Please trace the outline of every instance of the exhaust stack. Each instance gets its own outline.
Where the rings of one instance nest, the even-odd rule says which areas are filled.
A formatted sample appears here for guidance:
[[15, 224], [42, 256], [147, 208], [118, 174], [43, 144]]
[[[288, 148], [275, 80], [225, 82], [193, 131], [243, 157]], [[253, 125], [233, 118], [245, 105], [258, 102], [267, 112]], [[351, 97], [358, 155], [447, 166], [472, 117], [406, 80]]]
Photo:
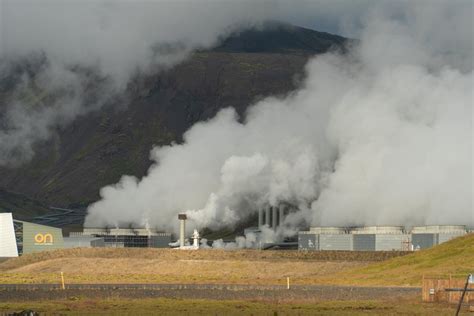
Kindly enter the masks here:
[[180, 222], [180, 239], [179, 237], [180, 244], [180, 248], [183, 248], [185, 245], [185, 223], [187, 218], [186, 214], [178, 214], [178, 218]]

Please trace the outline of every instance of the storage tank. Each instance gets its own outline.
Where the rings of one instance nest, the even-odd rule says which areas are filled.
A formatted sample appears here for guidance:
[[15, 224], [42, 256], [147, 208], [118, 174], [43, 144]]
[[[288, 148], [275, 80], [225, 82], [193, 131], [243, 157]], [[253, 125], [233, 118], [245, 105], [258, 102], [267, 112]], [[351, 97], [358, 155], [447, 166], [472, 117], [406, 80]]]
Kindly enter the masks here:
[[310, 232], [317, 234], [347, 234], [347, 228], [343, 227], [332, 227], [326, 226], [328, 227], [310, 227]]

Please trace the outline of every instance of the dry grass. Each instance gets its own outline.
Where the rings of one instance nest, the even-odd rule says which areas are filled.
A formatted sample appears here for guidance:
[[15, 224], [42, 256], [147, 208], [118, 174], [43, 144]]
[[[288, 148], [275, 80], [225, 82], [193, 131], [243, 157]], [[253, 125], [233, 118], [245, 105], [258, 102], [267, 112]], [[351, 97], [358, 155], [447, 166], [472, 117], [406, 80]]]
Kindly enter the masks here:
[[42, 302], [0, 302], [0, 312], [9, 313], [26, 309], [32, 309], [41, 313], [67, 315], [99, 314], [104, 315], [229, 315], [354, 315], [450, 315], [454, 313], [453, 307], [434, 304], [422, 304], [415, 300], [408, 300], [401, 302], [392, 300], [382, 301], [332, 301], [308, 303], [284, 303], [276, 301], [271, 302], [265, 301], [214, 300], [168, 299], [161, 298], [157, 299], [138, 299], [132, 300], [124, 299], [91, 300], [75, 297], [68, 300], [62, 300]]
[[381, 253], [336, 251], [320, 252], [240, 250], [236, 251], [212, 250], [186, 251], [166, 249], [94, 248], [70, 249], [32, 254], [9, 260], [0, 264], [0, 283], [57, 283], [60, 270], [64, 272], [68, 283], [216, 283], [239, 284], [284, 284], [287, 276], [291, 278], [293, 284], [315, 284], [322, 277], [352, 268], [365, 266], [372, 261], [377, 261], [403, 254], [390, 252]]
[[57, 283], [59, 274], [63, 270], [68, 283], [218, 283], [241, 284], [282, 284], [286, 283], [286, 277], [290, 277], [293, 284], [310, 284], [324, 276], [355, 267], [360, 267], [368, 264], [364, 262], [327, 262], [303, 260], [279, 260], [275, 261], [263, 260], [219, 260], [173, 259], [101, 258], [61, 258], [42, 261], [10, 269], [0, 274], [0, 283]]
[[[474, 271], [474, 234], [469, 234], [433, 248], [403, 256], [399, 253], [363, 252], [316, 252], [244, 250], [236, 251], [211, 250], [189, 251], [162, 249], [117, 249], [105, 248], [60, 250], [28, 255], [0, 263], [0, 283], [58, 283], [60, 270], [65, 272], [67, 282], [72, 283], [200, 283], [253, 284], [284, 284], [286, 277], [290, 277], [293, 284], [312, 284], [402, 286], [420, 286], [423, 274], [431, 275], [464, 274]], [[387, 259], [382, 262], [372, 262]]]
[[423, 275], [428, 276], [446, 276], [450, 274], [456, 277], [464, 278], [470, 273], [474, 273], [474, 234], [470, 234], [452, 240], [436, 247], [413, 253], [409, 255], [388, 260], [384, 262], [371, 264], [364, 267], [360, 267], [330, 276], [319, 280], [323, 283], [332, 283], [358, 285], [392, 285], [415, 286], [421, 286], [422, 279]]
[[124, 258], [149, 259], [176, 260], [236, 260], [240, 261], [249, 260], [267, 260], [271, 261], [282, 260], [339, 261], [364, 261], [369, 262], [380, 261], [408, 254], [408, 252], [372, 252], [334, 251], [306, 252], [293, 250], [287, 251], [236, 250], [230, 251], [213, 249], [213, 250], [186, 251], [170, 249], [136, 248], [75, 248], [71, 249], [64, 249], [25, 255], [18, 258], [11, 259], [0, 264], [0, 270], [6, 270], [34, 263], [52, 259], [65, 258], [111, 258], [115, 259]]

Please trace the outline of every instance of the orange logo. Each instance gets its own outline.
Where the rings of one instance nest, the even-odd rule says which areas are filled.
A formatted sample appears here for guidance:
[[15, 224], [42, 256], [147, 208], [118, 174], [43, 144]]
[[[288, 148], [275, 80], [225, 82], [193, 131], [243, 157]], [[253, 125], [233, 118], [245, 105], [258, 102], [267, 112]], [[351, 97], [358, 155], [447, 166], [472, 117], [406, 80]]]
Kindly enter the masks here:
[[49, 245], [53, 244], [53, 236], [49, 233], [44, 234], [40, 233], [39, 233], [34, 236], [35, 245], [36, 244], [45, 245]]

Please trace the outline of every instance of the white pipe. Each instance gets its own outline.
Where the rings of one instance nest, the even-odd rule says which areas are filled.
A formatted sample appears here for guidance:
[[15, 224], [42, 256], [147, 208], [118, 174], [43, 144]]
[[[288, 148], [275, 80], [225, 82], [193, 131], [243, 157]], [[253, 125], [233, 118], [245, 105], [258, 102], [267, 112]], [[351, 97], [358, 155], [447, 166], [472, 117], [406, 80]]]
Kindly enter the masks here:
[[184, 219], [180, 219], [180, 247], [184, 247], [185, 245], [185, 221]]

